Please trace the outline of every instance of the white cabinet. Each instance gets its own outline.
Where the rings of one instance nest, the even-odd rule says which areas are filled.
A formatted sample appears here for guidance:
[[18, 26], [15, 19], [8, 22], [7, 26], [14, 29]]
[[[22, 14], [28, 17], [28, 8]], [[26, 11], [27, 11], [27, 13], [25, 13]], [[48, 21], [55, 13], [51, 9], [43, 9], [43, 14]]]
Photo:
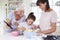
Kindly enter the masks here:
[[10, 12], [14, 10], [18, 7], [19, 7], [22, 2], [23, 4], [23, 0], [8, 0], [8, 5], [7, 3], [8, 8], [8, 12]]

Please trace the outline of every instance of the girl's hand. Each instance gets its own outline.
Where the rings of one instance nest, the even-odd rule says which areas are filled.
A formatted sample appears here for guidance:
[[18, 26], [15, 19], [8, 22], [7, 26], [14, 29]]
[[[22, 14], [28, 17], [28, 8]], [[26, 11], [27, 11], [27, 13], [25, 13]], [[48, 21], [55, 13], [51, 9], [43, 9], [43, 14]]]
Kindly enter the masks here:
[[38, 30], [37, 33], [41, 33], [41, 30]]
[[37, 29], [39, 27], [36, 25], [32, 25], [32, 29]]

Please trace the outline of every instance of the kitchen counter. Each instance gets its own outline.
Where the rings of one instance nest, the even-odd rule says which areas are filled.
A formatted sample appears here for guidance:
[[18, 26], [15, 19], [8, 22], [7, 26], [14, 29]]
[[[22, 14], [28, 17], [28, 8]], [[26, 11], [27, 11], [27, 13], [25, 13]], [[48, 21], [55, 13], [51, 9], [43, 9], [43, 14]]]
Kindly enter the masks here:
[[14, 36], [8, 33], [9, 34], [5, 34], [0, 36], [0, 40], [60, 40], [60, 36], [58, 35], [59, 36], [53, 35], [49, 35], [46, 37], [42, 38], [42, 36], [38, 36], [31, 38], [27, 38], [27, 37], [22, 35], [20, 36]]
[[35, 37], [31, 39], [30, 39], [25, 36], [13, 36], [10, 34], [5, 34], [1, 36], [0, 35], [0, 40], [43, 40], [41, 36]]

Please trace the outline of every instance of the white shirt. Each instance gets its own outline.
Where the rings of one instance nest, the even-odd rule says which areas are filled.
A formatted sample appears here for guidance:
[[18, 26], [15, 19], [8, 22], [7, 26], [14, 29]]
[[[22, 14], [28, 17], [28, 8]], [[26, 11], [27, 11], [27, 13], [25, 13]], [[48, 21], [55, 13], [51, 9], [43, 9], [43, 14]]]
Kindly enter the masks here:
[[27, 30], [32, 28], [33, 24], [31, 25], [30, 25], [26, 22], [22, 22], [24, 23], [20, 23], [18, 27], [21, 27], [19, 28], [23, 27], [27, 28], [25, 29]]
[[42, 12], [40, 20], [39, 19], [40, 27], [41, 31], [42, 31], [46, 30], [51, 29], [51, 23], [56, 23], [57, 21], [57, 15], [55, 11], [50, 11], [52, 12]]
[[14, 14], [14, 12], [10, 12], [12, 13], [9, 13], [8, 18], [11, 19], [11, 25], [13, 28], [17, 28], [16, 27], [14, 24], [14, 22], [17, 22], [18, 24], [25, 21], [26, 19], [25, 15], [23, 15], [23, 16], [20, 20], [16, 21]]

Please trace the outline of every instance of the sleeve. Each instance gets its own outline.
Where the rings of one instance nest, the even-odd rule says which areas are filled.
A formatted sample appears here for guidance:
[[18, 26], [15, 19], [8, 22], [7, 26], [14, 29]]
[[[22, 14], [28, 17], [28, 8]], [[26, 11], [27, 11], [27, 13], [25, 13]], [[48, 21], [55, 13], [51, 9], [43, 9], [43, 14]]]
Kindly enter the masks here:
[[53, 12], [52, 16], [51, 17], [51, 21], [52, 23], [56, 23], [57, 21], [57, 16], [56, 12]]
[[7, 18], [9, 19], [13, 19], [13, 12], [11, 12], [9, 13]]

